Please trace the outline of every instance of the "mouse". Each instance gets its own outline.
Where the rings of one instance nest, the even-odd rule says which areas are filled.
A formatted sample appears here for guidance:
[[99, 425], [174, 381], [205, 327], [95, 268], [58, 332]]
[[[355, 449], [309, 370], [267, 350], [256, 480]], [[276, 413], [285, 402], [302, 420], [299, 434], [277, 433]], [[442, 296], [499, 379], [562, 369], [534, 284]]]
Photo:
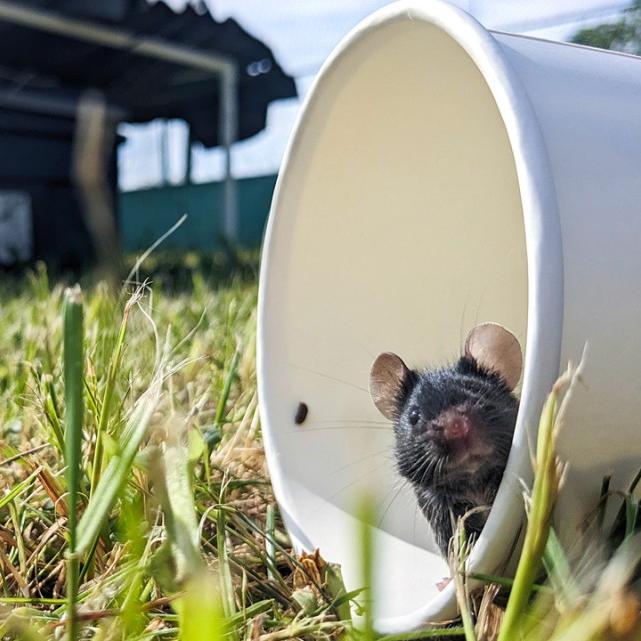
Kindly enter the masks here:
[[398, 472], [413, 488], [420, 508], [428, 523], [441, 554], [446, 558], [455, 523], [465, 515], [464, 526], [469, 539], [477, 539], [482, 530], [502, 479], [510, 451], [520, 401], [514, 391], [520, 379], [522, 368], [522, 351], [516, 336], [498, 323], [483, 323], [473, 328], [467, 336], [461, 357], [455, 362], [445, 366], [425, 369], [410, 369], [398, 355], [387, 351], [376, 358], [370, 370], [369, 391], [375, 406], [392, 424], [395, 437], [394, 458]]

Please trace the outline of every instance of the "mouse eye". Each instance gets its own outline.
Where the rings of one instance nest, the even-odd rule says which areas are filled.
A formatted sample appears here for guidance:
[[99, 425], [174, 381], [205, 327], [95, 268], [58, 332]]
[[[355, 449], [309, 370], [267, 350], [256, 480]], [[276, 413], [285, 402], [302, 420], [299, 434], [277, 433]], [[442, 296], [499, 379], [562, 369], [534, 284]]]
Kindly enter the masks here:
[[420, 418], [420, 412], [418, 408], [415, 407], [410, 410], [408, 417], [408, 420], [411, 425], [416, 425], [418, 422]]

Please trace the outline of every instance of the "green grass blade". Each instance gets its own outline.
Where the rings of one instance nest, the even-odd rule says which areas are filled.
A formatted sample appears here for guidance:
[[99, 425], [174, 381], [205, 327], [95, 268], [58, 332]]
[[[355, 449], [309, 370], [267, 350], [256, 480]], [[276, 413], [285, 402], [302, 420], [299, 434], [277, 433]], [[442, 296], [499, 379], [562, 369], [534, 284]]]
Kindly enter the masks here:
[[266, 599], [250, 605], [242, 611], [238, 613], [227, 621], [229, 627], [236, 627], [256, 616], [270, 610], [274, 607], [274, 601], [271, 599]]
[[79, 535], [77, 545], [77, 552], [82, 553], [87, 551], [94, 543], [99, 534], [103, 524], [120, 491], [125, 484], [134, 462], [136, 454], [145, 436], [151, 418], [159, 402], [162, 382], [161, 377], [156, 377], [146, 392], [139, 398], [129, 419], [123, 430], [119, 453], [115, 454], [108, 463], [97, 487], [79, 523]]
[[69, 555], [67, 563], [68, 639], [76, 640], [79, 630], [76, 615], [79, 581], [79, 561], [76, 555], [77, 533], [77, 517], [79, 505], [80, 482], [82, 462], [81, 457], [83, 410], [83, 344], [84, 340], [82, 295], [79, 286], [66, 290], [64, 305], [64, 376], [65, 398], [65, 453], [67, 488], [68, 521], [69, 541], [68, 545]]
[[[513, 579], [486, 573], [476, 572], [468, 572], [465, 576], [469, 579], [481, 581], [485, 583], [495, 584], [499, 586], [511, 588], [514, 583]], [[549, 586], [538, 584], [534, 584], [532, 587], [533, 591], [540, 592], [547, 592], [551, 590]]]
[[26, 550], [24, 536], [24, 524], [21, 519], [14, 500], [8, 506], [11, 520], [14, 527], [19, 564], [19, 568], [22, 576], [27, 576], [27, 571]]
[[112, 415], [114, 391], [118, 375], [121, 367], [130, 310], [132, 301], [136, 300], [135, 295], [126, 304], [113, 355], [110, 363], [104, 390], [97, 428], [90, 490], [90, 497], [94, 492], [100, 479], [103, 466], [103, 454], [104, 450], [103, 437], [107, 430], [110, 419]]
[[558, 473], [555, 451], [555, 432], [560, 390], [558, 382], [546, 400], [540, 420], [536, 454], [536, 469], [524, 542], [515, 577], [498, 638], [498, 641], [513, 641], [519, 638], [519, 629], [523, 622], [525, 612], [537, 575], [540, 571], [543, 555], [547, 541], [553, 507], [558, 489]]
[[61, 452], [64, 452], [64, 431], [59, 416], [58, 406], [56, 398], [55, 389], [51, 375], [46, 374], [42, 376], [42, 383], [45, 393], [44, 406], [45, 416], [53, 432], [57, 444]]
[[163, 502], [168, 537], [171, 542], [178, 580], [182, 581], [192, 576], [203, 569], [204, 564], [201, 557], [199, 545], [200, 535], [191, 481], [191, 469], [187, 444], [181, 443], [179, 426], [169, 425], [163, 456], [164, 483], [166, 487], [166, 493]]
[[66, 604], [67, 600], [63, 598], [54, 598], [32, 597], [10, 597], [0, 596], [0, 604], [33, 605], [62, 605]]
[[570, 564], [553, 527], [550, 527], [547, 541], [543, 557], [543, 562], [558, 604], [567, 609], [577, 602], [581, 595], [581, 592], [574, 578]]
[[216, 426], [220, 426], [222, 424], [225, 412], [226, 405], [230, 394], [232, 384], [237, 370], [241, 352], [240, 346], [238, 346], [234, 352], [217, 405], [215, 417], [214, 421]]
[[226, 534], [226, 515], [224, 509], [218, 509], [216, 515], [217, 527], [216, 538], [218, 557], [219, 562], [220, 588], [224, 613], [227, 618], [233, 617], [236, 612], [236, 605], [229, 557], [227, 549]]
[[330, 604], [331, 608], [335, 611], [339, 620], [351, 622], [352, 620], [350, 602], [360, 596], [361, 590], [354, 590], [350, 592], [346, 590], [340, 566], [336, 564], [329, 563], [326, 568], [326, 591], [332, 600]]
[[456, 591], [457, 601], [466, 641], [477, 641], [477, 639], [469, 595], [465, 579], [465, 567], [471, 548], [471, 544], [467, 537], [464, 525], [464, 520], [462, 517], [458, 522], [455, 532], [450, 544], [449, 563]]
[[375, 522], [375, 510], [373, 499], [364, 495], [359, 506], [357, 515], [360, 523], [359, 532], [360, 567], [363, 590], [361, 596], [363, 607], [363, 625], [362, 629], [364, 641], [374, 641], [375, 637], [374, 622], [375, 612], [374, 593], [374, 551], [373, 530], [371, 523]]
[[265, 552], [267, 563], [267, 575], [270, 580], [277, 581], [276, 550], [274, 541], [275, 523], [275, 509], [273, 504], [268, 504], [266, 511], [266, 529], [264, 545], [265, 543]]
[[637, 509], [630, 505], [631, 498], [637, 486], [641, 480], [641, 469], [639, 469], [629, 486], [625, 494], [621, 505], [613, 521], [608, 537], [608, 539], [614, 547], [618, 547], [626, 537], [630, 535], [631, 531], [631, 522], [634, 531], [634, 523], [631, 519]]
[[186, 590], [186, 594], [173, 605], [179, 615], [180, 633], [179, 637], [181, 641], [223, 641], [229, 638], [226, 634], [228, 629], [216, 589], [216, 582], [210, 575], [206, 574], [191, 581]]
[[0, 510], [7, 505], [17, 497], [27, 490], [36, 476], [40, 473], [40, 468], [39, 468], [22, 481], [14, 486], [8, 493], [0, 498]]
[[25, 607], [17, 609], [11, 612], [4, 620], [0, 620], [0, 639], [17, 639], [20, 641], [48, 641], [48, 637], [46, 637], [37, 630], [34, 626], [34, 610]]
[[611, 475], [607, 475], [603, 477], [600, 493], [600, 498], [597, 511], [596, 524], [599, 530], [603, 529], [607, 505], [607, 500], [609, 495], [611, 479]]
[[389, 635], [378, 637], [377, 641], [419, 641], [422, 639], [430, 639], [444, 637], [459, 637], [463, 638], [465, 635], [465, 630], [461, 627], [451, 627], [447, 628], [438, 628], [431, 630], [427, 630]]
[[626, 510], [626, 522], [625, 537], [627, 538], [635, 533], [638, 519], [639, 509], [639, 502], [631, 496], [625, 500]]

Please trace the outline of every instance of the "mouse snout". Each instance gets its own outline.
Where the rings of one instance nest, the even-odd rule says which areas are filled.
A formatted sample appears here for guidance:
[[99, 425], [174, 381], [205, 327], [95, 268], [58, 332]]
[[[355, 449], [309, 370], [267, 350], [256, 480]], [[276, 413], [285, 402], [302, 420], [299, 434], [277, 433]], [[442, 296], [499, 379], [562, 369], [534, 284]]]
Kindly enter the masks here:
[[436, 419], [432, 421], [431, 426], [435, 434], [444, 440], [449, 442], [465, 440], [470, 434], [473, 428], [472, 422], [469, 416], [455, 409], [448, 409], [441, 413]]

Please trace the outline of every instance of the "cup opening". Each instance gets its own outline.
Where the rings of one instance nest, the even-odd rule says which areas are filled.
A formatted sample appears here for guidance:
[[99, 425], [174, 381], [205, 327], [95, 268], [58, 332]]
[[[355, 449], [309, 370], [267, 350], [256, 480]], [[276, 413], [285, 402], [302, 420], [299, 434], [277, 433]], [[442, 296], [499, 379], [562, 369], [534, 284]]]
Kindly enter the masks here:
[[[454, 613], [452, 589], [439, 592], [436, 583], [448, 573], [409, 488], [400, 486], [394, 463], [392, 427], [375, 410], [367, 392], [368, 370], [377, 353], [394, 350], [411, 366], [440, 366], [459, 357], [466, 332], [481, 321], [500, 322], [518, 336], [526, 356], [519, 419], [506, 479], [472, 558], [479, 570], [498, 563], [521, 517], [519, 478], [528, 478], [527, 433], [558, 367], [561, 291], [541, 278], [542, 260], [562, 270], [552, 182], [532, 109], [492, 37], [465, 13], [436, 1], [419, 8], [404, 2], [379, 11], [345, 41], [323, 70], [305, 106], [279, 179], [264, 250], [259, 303], [259, 388], [267, 454], [276, 494], [298, 541], [320, 547], [326, 559], [342, 563], [348, 589], [358, 585], [358, 557], [353, 546], [353, 509], [362, 492], [375, 493], [379, 502], [377, 558], [379, 606], [377, 617], [380, 631], [402, 631]], [[293, 419], [300, 401], [310, 408], [304, 424], [296, 425]], [[547, 356], [533, 361], [545, 335]]]

